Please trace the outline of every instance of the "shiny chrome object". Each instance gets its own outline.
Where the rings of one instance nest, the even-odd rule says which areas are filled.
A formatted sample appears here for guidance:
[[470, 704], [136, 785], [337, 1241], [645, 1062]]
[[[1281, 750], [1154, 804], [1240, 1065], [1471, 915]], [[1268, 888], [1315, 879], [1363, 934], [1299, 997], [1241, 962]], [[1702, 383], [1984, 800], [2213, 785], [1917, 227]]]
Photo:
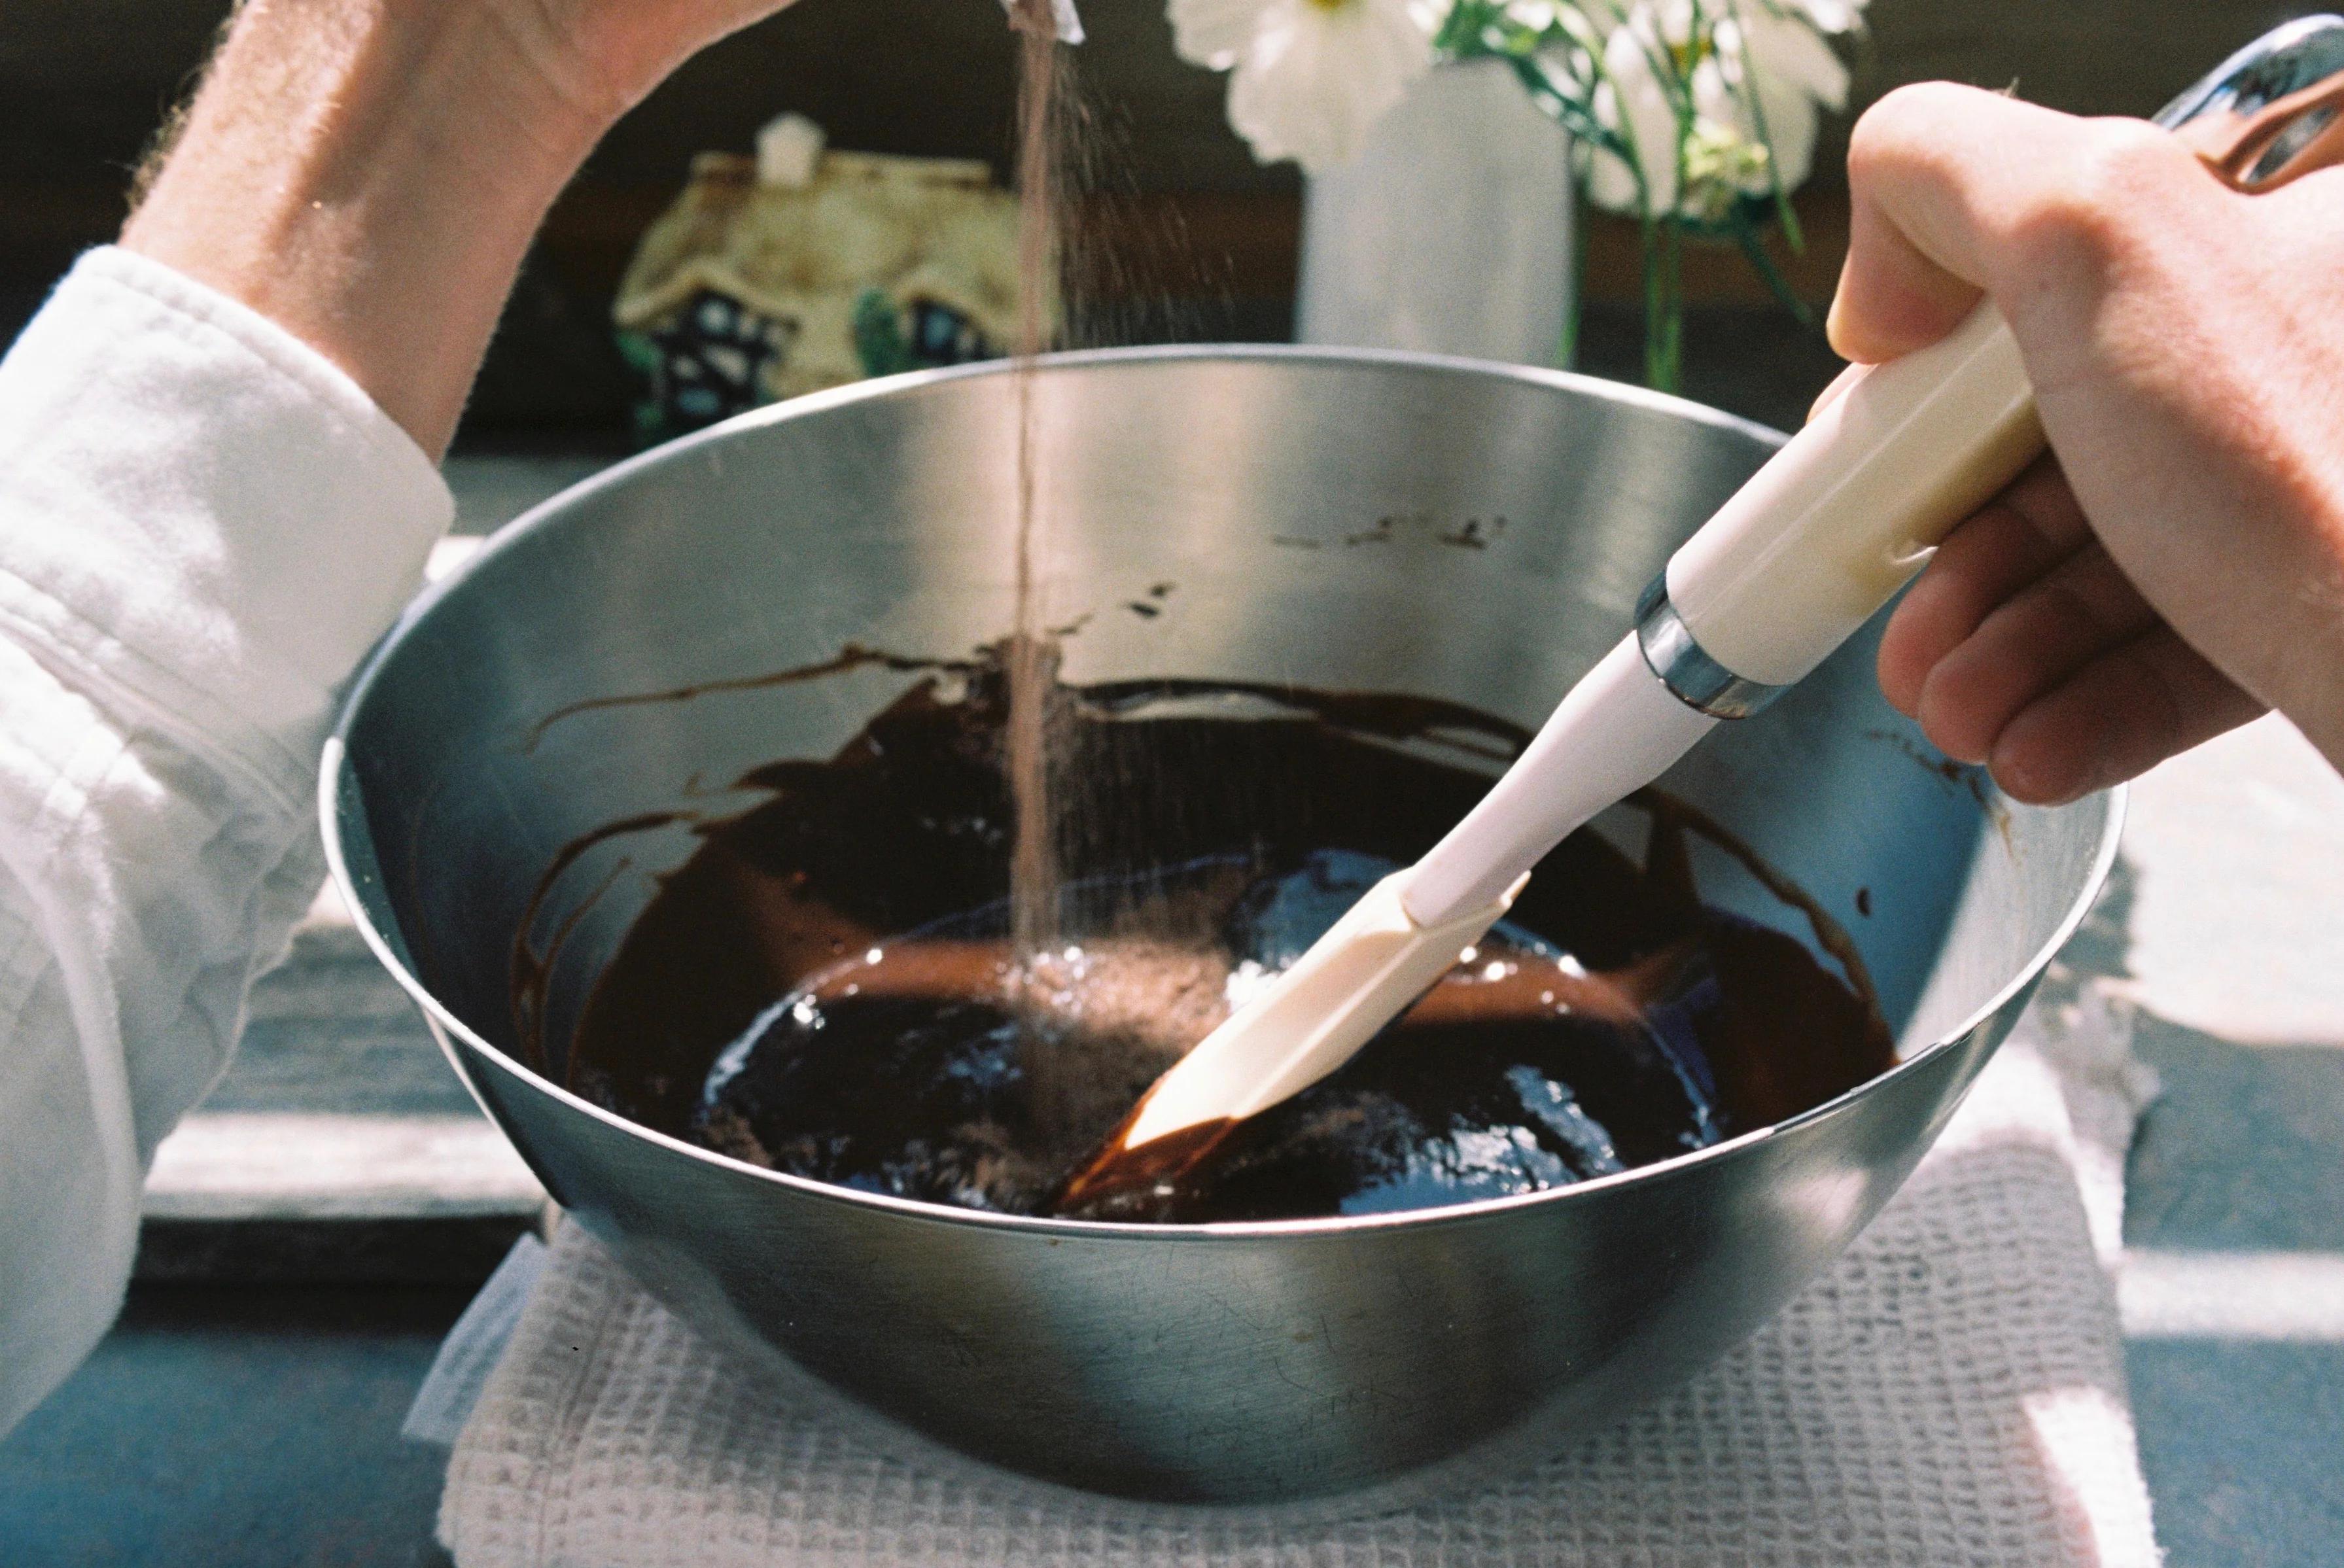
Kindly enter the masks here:
[[1640, 648], [1647, 666], [1675, 697], [1695, 710], [1721, 719], [1746, 719], [1770, 703], [1784, 688], [1752, 681], [1734, 673], [1706, 652], [1669, 600], [1665, 572], [1655, 574], [1637, 603], [1635, 623]]
[[2339, 124], [2339, 108], [2344, 108], [2344, 17], [2323, 14], [2283, 25], [2244, 47], [2158, 113], [2155, 123], [2177, 133], [2219, 177], [2243, 192], [2266, 191], [2344, 157], [2344, 124]]
[[[1826, 1108], [1683, 1158], [1551, 1193], [1420, 1214], [1178, 1230], [995, 1217], [894, 1201], [771, 1173], [631, 1126], [567, 1087], [561, 1042], [591, 980], [690, 833], [651, 831], [594, 849], [557, 882], [539, 928], [575, 922], [549, 989], [551, 1060], [520, 1059], [508, 1002], [512, 934], [558, 849], [615, 818], [692, 804], [771, 757], [828, 754], [913, 677], [870, 667], [794, 686], [748, 683], [859, 642], [903, 653], [960, 655], [1009, 628], [1015, 512], [1012, 377], [986, 367], [878, 381], [764, 410], [628, 462], [519, 521], [408, 613], [358, 679], [327, 758], [321, 803], [335, 873], [369, 941], [421, 1005], [460, 1073], [560, 1201], [665, 1302], [776, 1379], [776, 1396], [823, 1399], [927, 1463], [963, 1454], [1056, 1482], [1177, 1504], [1387, 1504], [1537, 1456], [1687, 1378], [1763, 1321], [1839, 1252], [1904, 1180], [2023, 1007], [2044, 966], [2079, 920], [2115, 853], [2117, 798], [2038, 811], [2003, 801], [1978, 774], [1949, 774], [1874, 688], [1867, 633], [1765, 712], [1700, 746], [1665, 782], [1740, 832], [1852, 927], [1909, 1059]], [[1631, 621], [1639, 587], [1774, 447], [1772, 433], [1685, 402], [1567, 375], [1401, 355], [1232, 348], [1056, 357], [1036, 372], [1054, 619], [1088, 618], [1066, 645], [1071, 681], [1165, 675], [1414, 693], [1471, 703], [1533, 727]], [[1712, 897], [1780, 925], [1781, 909], [1720, 857], [1700, 867]], [[689, 687], [703, 695], [555, 715], [580, 701]], [[1125, 609], [1167, 582], [1153, 619]]]

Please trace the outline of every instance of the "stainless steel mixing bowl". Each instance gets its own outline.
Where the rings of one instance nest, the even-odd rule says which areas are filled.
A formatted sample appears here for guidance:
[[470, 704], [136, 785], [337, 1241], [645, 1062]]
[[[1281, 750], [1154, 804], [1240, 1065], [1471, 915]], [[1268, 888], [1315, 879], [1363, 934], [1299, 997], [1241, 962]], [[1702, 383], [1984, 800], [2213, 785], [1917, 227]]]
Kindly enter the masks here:
[[[512, 936], [556, 852], [601, 824], [690, 802], [705, 811], [746, 768], [776, 756], [828, 754], [912, 677], [871, 666], [797, 685], [753, 681], [861, 643], [909, 654], [965, 655], [1011, 622], [1014, 382], [993, 369], [898, 379], [781, 406], [655, 451], [566, 493], [510, 527], [406, 616], [359, 678], [326, 761], [321, 804], [336, 874], [370, 942], [424, 1009], [459, 1070], [562, 1205], [669, 1305], [785, 1382], [871, 1418], [868, 1427], [1069, 1485], [1164, 1502], [1258, 1505], [1337, 1495], [1384, 1502], [1547, 1449], [1681, 1381], [1748, 1333], [1837, 1254], [1904, 1179], [2011, 1024], [2110, 863], [2119, 811], [2114, 797], [2032, 811], [1943, 767], [1877, 695], [1864, 638], [1771, 711], [1713, 736], [1668, 779], [1843, 916], [1861, 945], [1907, 1058], [1887, 1075], [1809, 1114], [1691, 1156], [1553, 1193], [1413, 1215], [1173, 1230], [999, 1218], [864, 1196], [755, 1168], [629, 1124], [561, 1087], [561, 1041], [590, 979], [690, 835], [679, 827], [622, 835], [587, 853], [554, 883], [536, 930], [572, 926], [551, 983], [545, 1071], [523, 1065], [508, 1006]], [[1054, 618], [1082, 625], [1066, 645], [1071, 680], [1171, 675], [1412, 693], [1460, 701], [1531, 726], [1628, 624], [1638, 590], [1778, 438], [1692, 404], [1568, 376], [1413, 357], [1232, 348], [1062, 357], [1036, 379]], [[1783, 919], [1723, 863], [1703, 869], [1711, 895]], [[701, 693], [569, 712], [571, 703], [689, 687]]]

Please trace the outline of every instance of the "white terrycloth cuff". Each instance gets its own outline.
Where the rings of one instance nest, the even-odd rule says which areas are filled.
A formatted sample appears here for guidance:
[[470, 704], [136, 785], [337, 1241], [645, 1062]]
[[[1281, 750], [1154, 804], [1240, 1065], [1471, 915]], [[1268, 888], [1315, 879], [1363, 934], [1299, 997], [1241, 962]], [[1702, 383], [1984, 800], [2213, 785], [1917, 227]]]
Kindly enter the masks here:
[[344, 371], [270, 320], [157, 262], [109, 247], [85, 255], [0, 364], [0, 461], [16, 502], [0, 516], [0, 630], [86, 678], [94, 690], [245, 766], [289, 806], [306, 805], [316, 747], [336, 689], [417, 589], [430, 545], [453, 520], [453, 499], [429, 460]]

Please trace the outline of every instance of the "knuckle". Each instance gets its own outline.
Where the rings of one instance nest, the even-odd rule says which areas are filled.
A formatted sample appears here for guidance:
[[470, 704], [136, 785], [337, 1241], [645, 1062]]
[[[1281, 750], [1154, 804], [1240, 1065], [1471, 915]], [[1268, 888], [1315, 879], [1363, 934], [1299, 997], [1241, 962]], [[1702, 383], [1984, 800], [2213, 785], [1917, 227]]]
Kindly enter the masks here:
[[2110, 645], [2123, 631], [2103, 596], [2072, 572], [2056, 573], [2041, 585], [2042, 599], [2036, 609], [2049, 638], [2070, 643], [2086, 651]]
[[2028, 199], [2019, 204], [2011, 222], [2010, 243], [2022, 266], [2038, 274], [2104, 276], [2122, 267], [2155, 240], [2162, 222], [2170, 222], [2170, 184], [2177, 171], [2191, 169], [2192, 160], [2172, 137], [2142, 121], [2087, 121], [2069, 153]]
[[1902, 85], [1884, 95], [1860, 116], [1852, 130], [1848, 163], [1851, 180], [1874, 177], [1884, 169], [1935, 141], [1935, 127], [1941, 126], [1955, 110], [1955, 102], [1973, 90], [1937, 81]]
[[1945, 114], [1965, 105], [1975, 94], [1977, 89], [1942, 80], [1908, 83], [1894, 88], [1876, 101], [1870, 116], [1886, 121], [1921, 120], [1934, 125], [1942, 120]]

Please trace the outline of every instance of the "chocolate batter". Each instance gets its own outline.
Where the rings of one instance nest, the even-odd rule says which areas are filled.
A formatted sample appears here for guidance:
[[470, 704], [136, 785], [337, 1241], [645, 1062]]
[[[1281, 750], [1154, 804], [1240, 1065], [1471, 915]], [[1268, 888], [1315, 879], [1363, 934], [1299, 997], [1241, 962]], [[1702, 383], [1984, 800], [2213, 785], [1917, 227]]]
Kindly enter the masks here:
[[[997, 659], [935, 667], [830, 760], [773, 762], [743, 781], [770, 797], [744, 814], [700, 825], [701, 847], [662, 883], [596, 983], [565, 1059], [571, 1087], [632, 1119], [763, 1165], [871, 1191], [1011, 1213], [1048, 1213], [1060, 1186], [1164, 1067], [1226, 1016], [1233, 998], [1292, 961], [1375, 879], [1417, 856], [1470, 807], [1528, 737], [1512, 724], [1437, 701], [1161, 683], [1059, 689], [1057, 774], [1074, 785], [1055, 848], [1066, 875], [1052, 950], [1021, 960], [1008, 942], [1009, 805], [1002, 775], [1003, 685]], [[1689, 806], [1652, 794], [1642, 864], [1589, 832], [1572, 836], [1542, 864], [1510, 917], [1411, 1010], [1334, 1077], [1239, 1128], [1175, 1197], [1103, 1217], [1194, 1222], [1396, 1210], [1539, 1190], [1670, 1157], [1818, 1105], [1890, 1065], [1890, 1041], [1855, 950], [1822, 911]], [[1825, 964], [1793, 936], [1702, 905], [1691, 880], [1688, 836], [1703, 836], [1743, 860], [1834, 959]], [[528, 1046], [550, 956], [516, 944], [515, 1003]]]

